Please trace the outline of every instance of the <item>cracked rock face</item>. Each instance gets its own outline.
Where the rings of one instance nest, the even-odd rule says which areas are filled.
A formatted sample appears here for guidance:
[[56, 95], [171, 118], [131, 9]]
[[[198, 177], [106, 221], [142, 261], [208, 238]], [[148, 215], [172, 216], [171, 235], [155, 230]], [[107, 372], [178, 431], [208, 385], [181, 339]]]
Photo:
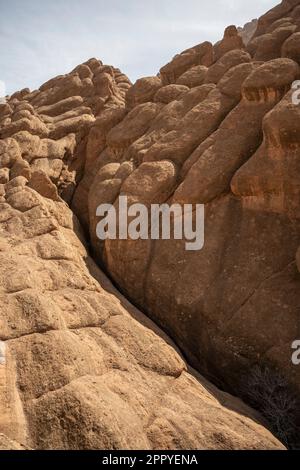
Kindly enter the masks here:
[[[51, 79], [36, 91], [25, 89], [12, 95], [0, 111], [0, 449], [14, 448], [53, 449], [275, 449], [284, 448], [268, 430], [260, 415], [236, 398], [216, 388], [186, 363], [174, 343], [156, 324], [168, 332], [185, 353], [191, 365], [219, 384], [238, 393], [240, 376], [261, 358], [286, 373], [289, 381], [299, 387], [299, 376], [290, 364], [290, 346], [299, 329], [299, 275], [295, 256], [300, 244], [298, 142], [293, 128], [300, 109], [290, 109], [290, 83], [299, 77], [296, 47], [298, 38], [299, 2], [286, 1], [259, 20], [257, 30], [247, 47], [232, 25], [216, 45], [205, 42], [181, 53], [161, 69], [159, 76], [142, 78], [133, 87], [125, 74], [92, 58], [66, 75]], [[96, 236], [96, 207], [102, 203], [115, 203], [120, 194], [127, 195], [130, 201], [147, 204], [167, 202], [206, 204], [206, 242], [202, 252], [186, 252], [184, 241], [127, 240], [100, 242]], [[98, 267], [87, 249], [90, 240], [96, 258], [127, 297], [121, 295]], [[270, 34], [276, 38], [276, 55], [266, 46], [266, 59], [261, 57]], [[146, 317], [129, 300], [148, 313]]]

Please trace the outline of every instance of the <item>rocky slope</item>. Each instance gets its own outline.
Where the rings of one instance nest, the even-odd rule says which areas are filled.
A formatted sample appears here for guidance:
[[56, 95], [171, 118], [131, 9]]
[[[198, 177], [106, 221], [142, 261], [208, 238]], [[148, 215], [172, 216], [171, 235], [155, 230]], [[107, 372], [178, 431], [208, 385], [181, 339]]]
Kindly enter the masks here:
[[5, 202], [1, 202], [1, 275], [1, 317], [0, 321], [1, 341], [5, 344], [0, 367], [0, 430], [11, 439], [32, 448], [46, 449], [61, 448], [65, 449], [206, 448], [277, 448], [278, 444], [271, 434], [256, 422], [258, 418], [240, 402], [216, 389], [188, 369], [182, 358], [168, 339], [149, 321], [117, 293], [89, 256], [82, 242], [78, 223], [65, 203], [43, 196], [29, 185], [25, 176], [17, 176], [5, 185]]
[[[181, 449], [281, 448], [281, 444], [261, 424], [261, 417], [240, 401], [214, 387], [187, 365], [170, 339], [112, 286], [88, 253], [88, 233], [95, 258], [131, 301], [168, 332], [185, 353], [191, 365], [224, 389], [243, 395], [242, 379], [257, 363], [284, 374], [289, 386], [300, 387], [298, 368], [291, 365], [291, 345], [299, 331], [299, 274], [296, 263], [296, 250], [300, 246], [297, 120], [300, 110], [291, 104], [290, 84], [299, 77], [300, 1], [285, 1], [259, 20], [256, 33], [246, 48], [234, 25], [226, 29], [223, 40], [213, 46], [208, 41], [179, 54], [155, 76], [138, 80], [133, 86], [123, 73], [92, 58], [69, 74], [50, 80], [37, 91], [21, 90], [0, 107], [0, 346], [0, 424], [1, 442], [18, 442], [30, 448]], [[204, 203], [206, 207], [206, 239], [203, 251], [187, 253], [183, 241], [100, 241], [96, 238], [96, 207], [102, 203], [114, 203], [120, 193], [133, 202], [154, 203]]]
[[95, 134], [99, 122], [126, 116], [124, 96], [131, 83], [120, 72], [93, 59], [68, 75], [48, 82], [37, 92], [29, 93], [25, 90], [12, 96], [1, 109], [0, 259], [0, 289], [1, 305], [0, 328], [1, 353], [0, 370], [0, 448], [23, 448], [17, 442], [28, 448], [45, 449], [84, 449], [235, 448], [279, 448], [280, 444], [259, 422], [261, 418], [236, 399], [218, 390], [189, 368], [168, 338], [141, 313], [116, 291], [88, 254], [84, 237], [77, 219], [66, 203], [73, 203], [80, 213], [86, 202], [86, 176], [74, 198], [73, 193], [86, 168], [96, 166], [91, 160], [84, 161], [89, 133]]

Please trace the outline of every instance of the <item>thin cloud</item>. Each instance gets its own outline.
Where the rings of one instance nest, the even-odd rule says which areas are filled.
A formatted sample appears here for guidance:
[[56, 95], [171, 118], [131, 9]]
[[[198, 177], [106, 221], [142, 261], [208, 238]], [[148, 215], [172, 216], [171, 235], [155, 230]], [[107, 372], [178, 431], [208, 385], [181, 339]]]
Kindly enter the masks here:
[[216, 0], [212, 2], [193, 0], [155, 0], [144, 2], [137, 0], [113, 0], [109, 2], [102, 0], [52, 0], [52, 2], [41, 2], [37, 0], [27, 0], [26, 5], [20, 0], [12, 0], [5, 2], [1, 0], [0, 34], [0, 79], [6, 83], [8, 94], [25, 87], [34, 89], [53, 76], [66, 73], [80, 63], [94, 56], [123, 70], [133, 81], [144, 75], [153, 75], [178, 52], [206, 40], [216, 42], [222, 36], [224, 28], [229, 24], [241, 25], [271, 8], [279, 1], [273, 0], [260, 0], [249, 2], [249, 0]]

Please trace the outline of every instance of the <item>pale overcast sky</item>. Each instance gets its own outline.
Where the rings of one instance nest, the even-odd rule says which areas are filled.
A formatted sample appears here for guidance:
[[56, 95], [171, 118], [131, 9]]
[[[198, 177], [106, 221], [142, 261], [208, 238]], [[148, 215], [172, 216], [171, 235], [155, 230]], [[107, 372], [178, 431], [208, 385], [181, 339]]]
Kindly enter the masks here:
[[105, 63], [119, 67], [133, 81], [142, 76], [153, 75], [178, 52], [206, 40], [215, 42], [221, 38], [225, 26], [231, 24], [242, 25], [251, 19], [256, 18], [281, 1], [277, 0], [25, 0], [0, 0], [0, 80], [5, 81], [7, 94], [26, 87], [35, 89], [48, 79], [60, 74], [67, 73], [77, 65], [92, 57], [97, 57]]

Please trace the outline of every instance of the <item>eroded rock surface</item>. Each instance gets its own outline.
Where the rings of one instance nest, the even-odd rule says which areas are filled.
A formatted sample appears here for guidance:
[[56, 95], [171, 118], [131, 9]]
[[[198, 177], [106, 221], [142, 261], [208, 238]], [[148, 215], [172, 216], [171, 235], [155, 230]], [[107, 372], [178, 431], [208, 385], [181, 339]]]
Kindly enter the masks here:
[[[242, 390], [241, 377], [257, 364], [267, 364], [274, 373], [280, 371], [287, 379], [291, 387], [300, 390], [300, 372], [291, 362], [291, 344], [299, 335], [300, 280], [296, 260], [300, 239], [299, 210], [299, 136], [300, 108], [292, 103], [291, 85], [300, 75], [298, 50], [300, 19], [300, 1], [285, 1], [259, 19], [254, 37], [245, 45], [233, 26], [226, 29], [223, 40], [215, 45], [203, 43], [179, 54], [160, 71], [162, 86], [159, 90], [153, 85], [153, 99], [127, 111], [126, 117], [116, 125], [111, 122], [105, 141], [98, 136], [95, 125], [88, 138], [88, 150], [101, 143], [96, 173], [89, 194], [89, 229], [95, 253], [122, 291], [166, 330], [183, 350], [193, 365], [223, 386], [235, 391]], [[198, 252], [186, 252], [185, 241], [139, 240], [109, 240], [101, 244], [95, 234], [97, 219], [95, 211], [98, 203], [114, 203], [120, 194], [128, 196], [130, 201], [147, 204], [168, 202], [205, 204], [206, 221], [204, 249]], [[125, 169], [121, 176], [116, 166], [110, 173], [105, 173], [111, 163]], [[148, 109], [150, 119], [140, 120], [139, 116]]]
[[[214, 45], [206, 42], [180, 53], [155, 76], [141, 79], [134, 86], [120, 71], [93, 58], [67, 75], [54, 78], [32, 93], [27, 88], [11, 96], [5, 105], [0, 105], [0, 400], [0, 449], [19, 445], [39, 449], [161, 449], [274, 449], [283, 447], [262, 424], [262, 417], [235, 398], [217, 389], [187, 365], [173, 343], [158, 327], [125, 299], [110, 283], [89, 255], [86, 236], [88, 232], [95, 256], [123, 292], [169, 334], [184, 351], [191, 365], [228, 390], [240, 394], [242, 377], [254, 364], [264, 362], [284, 372], [290, 383], [299, 388], [299, 372], [291, 365], [291, 345], [299, 330], [299, 274], [295, 257], [300, 243], [299, 210], [299, 146], [295, 127], [300, 111], [291, 105], [290, 84], [300, 76], [297, 48], [299, 20], [299, 2], [286, 1], [259, 20], [255, 36], [247, 46], [234, 26], [227, 28], [222, 41]], [[119, 195], [127, 195], [130, 201], [147, 204], [167, 202], [206, 204], [206, 239], [203, 251], [187, 253], [184, 241], [125, 240], [100, 242], [96, 236], [96, 207], [102, 203], [116, 203]]]
[[[30, 185], [24, 176], [17, 176], [1, 187], [0, 220], [0, 298], [1, 302], [0, 341], [0, 448], [69, 449], [115, 449], [206, 448], [279, 448], [281, 444], [259, 423], [260, 417], [238, 400], [218, 390], [189, 368], [168, 338], [152, 323], [115, 290], [87, 253], [78, 221], [64, 202], [38, 192], [39, 184]], [[33, 173], [33, 181], [41, 180]]]

